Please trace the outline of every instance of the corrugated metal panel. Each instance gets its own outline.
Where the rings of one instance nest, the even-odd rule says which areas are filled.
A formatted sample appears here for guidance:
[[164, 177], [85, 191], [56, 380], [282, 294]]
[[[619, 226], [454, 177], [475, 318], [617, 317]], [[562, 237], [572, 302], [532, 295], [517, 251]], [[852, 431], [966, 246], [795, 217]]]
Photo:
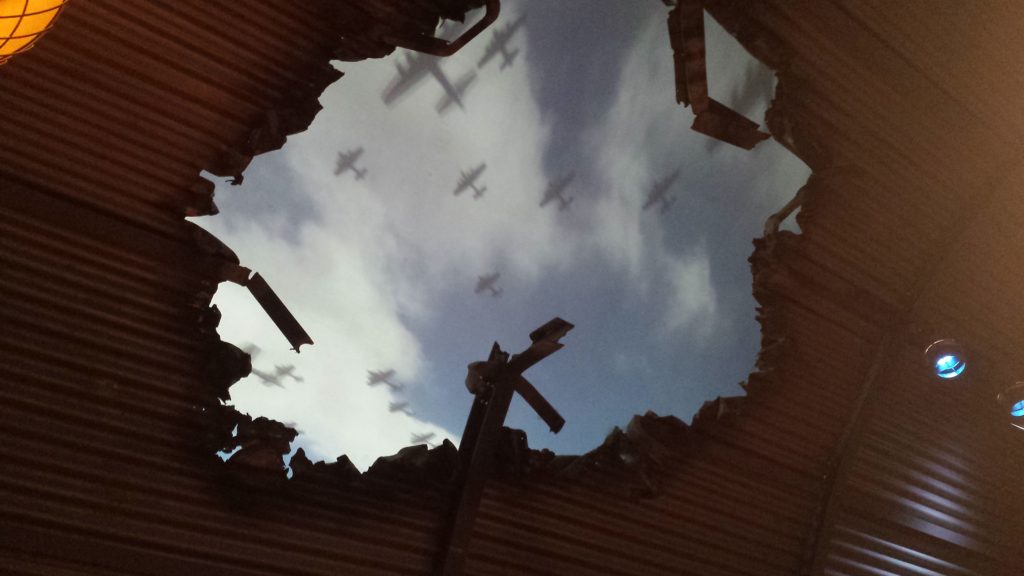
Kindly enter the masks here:
[[0, 68], [0, 121], [6, 136], [0, 140], [0, 164], [6, 174], [15, 174], [31, 185], [69, 196], [147, 227], [170, 231], [188, 203], [187, 190], [226, 149], [242, 144], [265, 111], [285, 105], [316, 64], [324, 64], [338, 39], [311, 22], [327, 19], [324, 2], [309, 2], [284, 13], [261, 2], [245, 1], [219, 6], [203, 2], [125, 2], [110, 0], [71, 1], [45, 43]]
[[[828, 574], [1019, 574], [1024, 530], [1019, 479], [1024, 466], [1024, 447], [994, 403], [996, 393], [1019, 376], [1022, 321], [1014, 290], [1024, 263], [1011, 247], [1019, 237], [1013, 226], [1024, 214], [1014, 191], [1022, 176], [1016, 167], [1022, 151], [1014, 134], [1024, 125], [1024, 115], [993, 104], [1014, 94], [1022, 76], [1017, 66], [1007, 66], [989, 40], [1012, 34], [1021, 10], [1015, 3], [990, 4], [968, 17], [934, 3], [906, 3], [894, 11], [865, 3], [781, 2], [763, 6], [730, 22], [756, 46], [759, 31], [783, 43], [790, 58], [781, 74], [775, 110], [776, 136], [795, 135], [797, 146], [819, 162], [815, 184], [799, 220], [806, 234], [796, 243], [799, 253], [851, 280], [851, 285], [892, 304], [890, 320], [871, 318], [873, 305], [853, 292], [842, 307], [892, 334], [891, 346], [876, 352], [883, 368], [849, 441], [838, 455], [840, 464], [818, 514], [805, 569]], [[958, 337], [975, 351], [974, 377], [951, 385], [927, 377], [920, 355], [924, 345], [915, 328], [926, 335]], [[723, 15], [729, 16], [729, 3], [718, 3]], [[836, 348], [831, 353], [841, 359], [847, 350]], [[837, 363], [831, 372], [850, 370]], [[843, 329], [856, 326], [841, 318]]]
[[[763, 241], [752, 259], [764, 337], [762, 355], [745, 400], [711, 404], [697, 417], [688, 438], [642, 469], [593, 467], [580, 477], [537, 476], [521, 484], [493, 482], [486, 491], [470, 547], [468, 574], [794, 574], [812, 568], [828, 574], [1018, 574], [1024, 524], [1023, 441], [991, 417], [992, 395], [1019, 369], [1024, 321], [1015, 293], [1024, 263], [1013, 247], [1024, 204], [1011, 193], [1018, 177], [1003, 174], [1021, 156], [1016, 137], [1024, 119], [996, 106], [1015, 97], [1023, 78], [1005, 65], [977, 75], [980, 57], [948, 48], [977, 42], [988, 58], [993, 39], [1010, 39], [1021, 8], [1006, 2], [961, 26], [950, 12], [910, 3], [895, 10], [822, 2], [719, 2], [709, 8], [756, 53], [783, 67], [770, 123], [775, 137], [793, 147], [816, 169], [800, 217], [803, 236], [781, 235]], [[294, 7], [268, 3], [155, 3], [76, 0], [40, 46], [0, 69], [0, 125], [17, 129], [20, 139], [0, 138], [0, 173], [32, 188], [0, 187], [0, 378], [0, 568], [11, 574], [425, 574], [437, 556], [447, 496], [442, 488], [370, 477], [354, 483], [294, 480], [279, 486], [239, 479], [213, 455], [197, 448], [202, 422], [203, 370], [211, 342], [199, 333], [193, 300], [209, 286], [206, 269], [180, 217], [188, 185], [228, 147], [237, 145], [336, 46], [323, 2]], [[949, 330], [978, 350], [979, 378], [942, 389], [922, 373], [914, 328]], [[343, 4], [356, 15], [387, 14], [396, 6]], [[655, 497], [637, 497], [634, 482], [655, 486]]]

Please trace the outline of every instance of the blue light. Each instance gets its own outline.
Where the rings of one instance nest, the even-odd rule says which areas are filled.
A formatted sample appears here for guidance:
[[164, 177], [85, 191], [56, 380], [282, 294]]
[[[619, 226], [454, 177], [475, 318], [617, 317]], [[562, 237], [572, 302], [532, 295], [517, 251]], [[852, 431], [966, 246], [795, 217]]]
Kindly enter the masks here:
[[936, 373], [940, 378], [951, 379], [960, 376], [966, 367], [966, 363], [957, 356], [952, 354], [948, 354], [938, 358], [935, 362], [935, 367]]
[[1024, 400], [1022, 400], [1013, 405], [1010, 412], [1011, 416], [1015, 418], [1019, 418], [1024, 417]]

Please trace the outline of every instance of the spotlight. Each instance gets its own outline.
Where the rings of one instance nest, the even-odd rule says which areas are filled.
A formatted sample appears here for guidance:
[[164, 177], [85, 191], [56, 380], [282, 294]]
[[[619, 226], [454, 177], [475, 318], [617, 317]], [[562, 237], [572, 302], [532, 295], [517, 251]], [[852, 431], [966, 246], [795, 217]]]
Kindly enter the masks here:
[[963, 373], [967, 365], [966, 354], [962, 347], [954, 339], [942, 339], [934, 342], [927, 347], [924, 354], [925, 360], [930, 368], [937, 377], [945, 379], [955, 379]]
[[997, 395], [997, 400], [1003, 409], [1008, 415], [1011, 424], [1019, 428], [1024, 429], [1024, 382], [1018, 382]]

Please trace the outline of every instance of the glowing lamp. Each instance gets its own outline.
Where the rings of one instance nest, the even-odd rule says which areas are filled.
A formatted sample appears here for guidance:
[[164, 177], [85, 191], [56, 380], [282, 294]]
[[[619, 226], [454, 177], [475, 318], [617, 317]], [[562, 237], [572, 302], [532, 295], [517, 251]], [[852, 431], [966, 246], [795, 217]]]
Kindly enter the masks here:
[[937, 377], [944, 379], [954, 379], [960, 376], [966, 368], [966, 355], [963, 349], [954, 339], [941, 339], [928, 346], [924, 355], [926, 361]]
[[1018, 428], [1024, 429], [1024, 382], [1018, 382], [997, 395], [997, 400], [1009, 418], [1011, 424]]
[[32, 47], [36, 40], [52, 26], [55, 19], [63, 8], [66, 0], [0, 0], [0, 65], [4, 64], [13, 55], [27, 50]]

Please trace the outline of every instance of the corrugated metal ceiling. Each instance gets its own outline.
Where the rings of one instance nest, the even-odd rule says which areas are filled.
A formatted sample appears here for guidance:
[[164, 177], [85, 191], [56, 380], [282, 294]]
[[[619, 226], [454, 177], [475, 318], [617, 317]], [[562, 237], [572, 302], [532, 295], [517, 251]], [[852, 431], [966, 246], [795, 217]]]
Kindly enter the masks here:
[[[711, 12], [756, 54], [779, 67], [780, 86], [769, 120], [774, 136], [797, 151], [815, 170], [799, 220], [805, 233], [762, 240], [752, 259], [765, 345], [746, 400], [711, 403], [695, 420], [684, 441], [657, 445], [649, 462], [584, 459], [573, 475], [540, 473], [523, 483], [496, 481], [487, 489], [471, 544], [468, 574], [1020, 574], [1024, 457], [1020, 438], [994, 417], [993, 395], [1021, 369], [1024, 325], [1016, 290], [1024, 263], [1015, 247], [1024, 206], [1016, 197], [1023, 115], [1011, 108], [1024, 76], [1007, 54], [1018, 54], [1021, 7], [1006, 1], [969, 14], [929, 3], [766, 2], [757, 5], [721, 0], [708, 2]], [[0, 296], [0, 433], [0, 517], [0, 567], [13, 574], [424, 574], [435, 562], [447, 495], [444, 486], [372, 475], [351, 482], [311, 476], [280, 485], [235, 474], [204, 449], [204, 370], [214, 341], [199, 331], [199, 312], [211, 275], [181, 218], [199, 174], [245, 143], [268, 111], [290, 106], [290, 95], [339, 47], [326, 2], [292, 6], [269, 3], [148, 3], [81, 0], [72, 3], [43, 44], [0, 69]], [[971, 344], [980, 374], [961, 386], [940, 388], [920, 370], [921, 340], [951, 334]], [[351, 14], [387, 14], [396, 6], [377, 2]]]

